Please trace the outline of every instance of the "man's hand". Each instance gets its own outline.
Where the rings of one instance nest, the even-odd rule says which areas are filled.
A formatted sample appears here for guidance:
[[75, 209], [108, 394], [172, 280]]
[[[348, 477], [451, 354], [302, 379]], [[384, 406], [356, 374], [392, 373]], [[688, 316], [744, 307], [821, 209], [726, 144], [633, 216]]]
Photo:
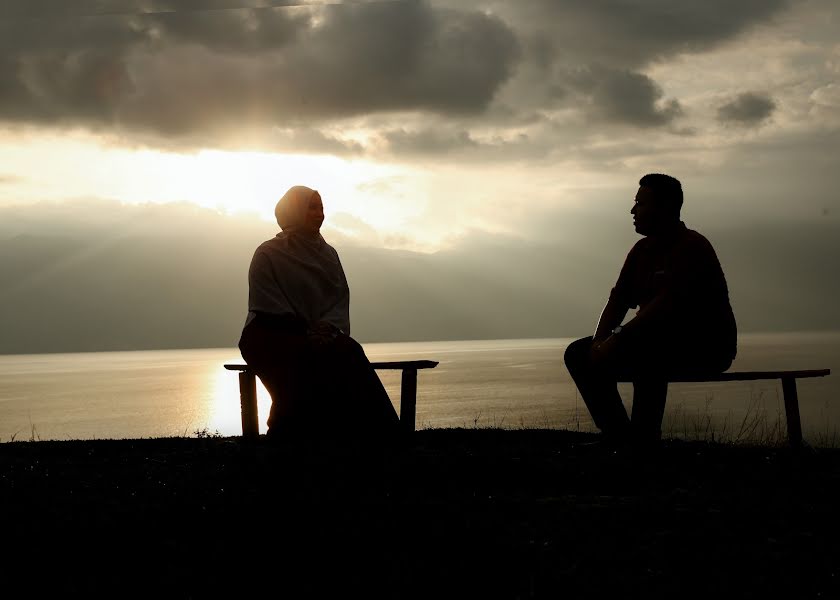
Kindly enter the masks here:
[[594, 366], [602, 366], [614, 361], [617, 352], [618, 340], [616, 335], [612, 334], [606, 338], [599, 340], [593, 340], [592, 346], [590, 352], [590, 358]]

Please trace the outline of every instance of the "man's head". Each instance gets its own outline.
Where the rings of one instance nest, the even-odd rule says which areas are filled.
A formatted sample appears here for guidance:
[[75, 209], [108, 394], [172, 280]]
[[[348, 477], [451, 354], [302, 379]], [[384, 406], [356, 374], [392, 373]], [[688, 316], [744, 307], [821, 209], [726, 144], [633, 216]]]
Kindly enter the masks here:
[[646, 174], [639, 182], [640, 187], [636, 195], [631, 213], [634, 217], [634, 225], [637, 232], [643, 235], [655, 235], [668, 229], [679, 222], [683, 198], [682, 188], [678, 179], [662, 174]]

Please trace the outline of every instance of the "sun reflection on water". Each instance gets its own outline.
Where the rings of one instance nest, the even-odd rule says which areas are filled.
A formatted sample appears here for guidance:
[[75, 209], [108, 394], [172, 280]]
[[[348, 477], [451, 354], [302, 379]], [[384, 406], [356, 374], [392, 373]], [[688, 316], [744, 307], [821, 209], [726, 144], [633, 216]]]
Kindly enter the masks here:
[[[218, 432], [224, 436], [236, 436], [242, 434], [239, 383], [238, 371], [229, 371], [220, 366], [215, 372], [215, 376], [209, 381], [210, 391], [209, 396], [212, 400], [208, 422], [208, 428], [210, 432]], [[257, 380], [257, 399], [259, 419], [259, 431], [264, 434], [267, 429], [266, 422], [271, 404], [270, 395], [258, 378]]]

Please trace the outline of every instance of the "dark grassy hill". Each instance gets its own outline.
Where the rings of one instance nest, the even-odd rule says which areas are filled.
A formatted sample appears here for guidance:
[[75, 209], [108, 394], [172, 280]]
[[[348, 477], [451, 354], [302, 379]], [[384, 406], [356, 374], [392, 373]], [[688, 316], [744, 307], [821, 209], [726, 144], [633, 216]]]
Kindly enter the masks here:
[[417, 432], [410, 446], [399, 451], [367, 451], [344, 445], [279, 448], [261, 442], [249, 447], [236, 438], [10, 443], [0, 445], [0, 522], [4, 592], [31, 596], [186, 597], [464, 598], [695, 598], [838, 597], [840, 524], [836, 510], [840, 481], [840, 452], [796, 453], [784, 448], [750, 448], [673, 441], [652, 454], [601, 446], [595, 436], [557, 431], [429, 430]]

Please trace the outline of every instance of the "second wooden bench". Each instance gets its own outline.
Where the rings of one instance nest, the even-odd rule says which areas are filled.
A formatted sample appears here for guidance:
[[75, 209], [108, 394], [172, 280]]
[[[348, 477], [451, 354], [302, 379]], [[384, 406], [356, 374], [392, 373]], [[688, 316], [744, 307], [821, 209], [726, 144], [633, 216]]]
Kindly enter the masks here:
[[[796, 447], [803, 445], [803, 440], [796, 382], [797, 379], [823, 377], [830, 375], [830, 369], [819, 369], [817, 370], [758, 371], [725, 372], [721, 374], [701, 377], [673, 377], [668, 379], [669, 383], [712, 382], [770, 380], [781, 379], [785, 409], [788, 437], [790, 445]], [[622, 382], [630, 382], [630, 379], [623, 379]]]

